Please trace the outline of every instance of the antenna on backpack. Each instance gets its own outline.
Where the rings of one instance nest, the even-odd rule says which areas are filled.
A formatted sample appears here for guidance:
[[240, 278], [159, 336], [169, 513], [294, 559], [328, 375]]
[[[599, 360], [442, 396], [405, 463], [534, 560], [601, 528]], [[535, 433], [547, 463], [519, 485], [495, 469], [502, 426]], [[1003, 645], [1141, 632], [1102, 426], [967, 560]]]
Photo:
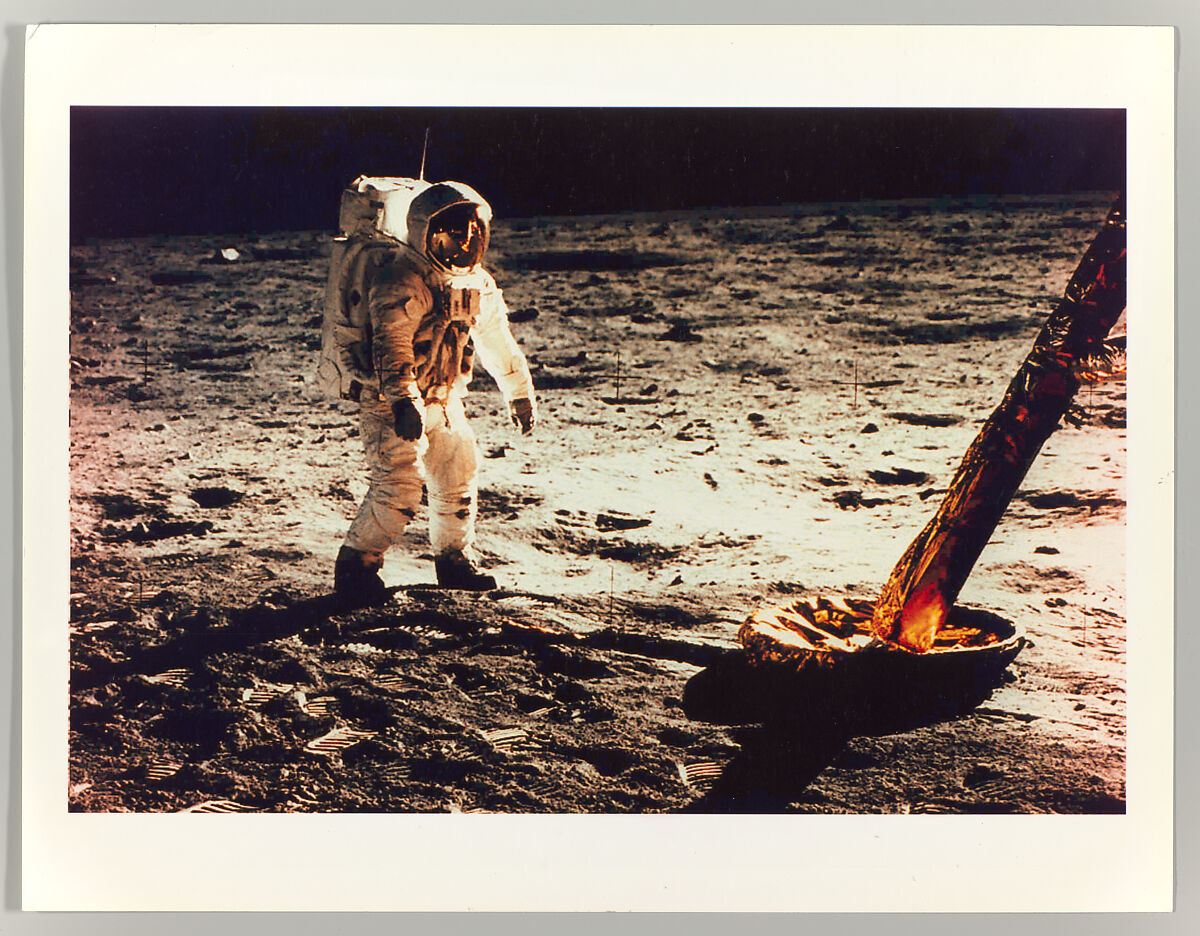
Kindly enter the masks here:
[[424, 176], [426, 157], [430, 128], [427, 127], [425, 133], [420, 169], [419, 176], [419, 181], [424, 181]]

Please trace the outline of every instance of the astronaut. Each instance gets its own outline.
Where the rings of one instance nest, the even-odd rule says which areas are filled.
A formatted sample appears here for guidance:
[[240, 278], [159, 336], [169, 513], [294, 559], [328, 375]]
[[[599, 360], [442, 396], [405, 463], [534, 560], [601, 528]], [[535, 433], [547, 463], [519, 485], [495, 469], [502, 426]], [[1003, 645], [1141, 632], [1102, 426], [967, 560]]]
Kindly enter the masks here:
[[506, 303], [492, 276], [481, 265], [489, 240], [491, 208], [471, 187], [457, 182], [428, 183], [423, 180], [360, 177], [343, 193], [339, 236], [334, 242], [326, 300], [319, 379], [328, 392], [359, 404], [361, 436], [369, 468], [369, 488], [339, 552], [334, 569], [335, 592], [357, 600], [373, 601], [385, 594], [380, 572], [386, 550], [398, 541], [420, 503], [424, 481], [437, 583], [442, 587], [483, 591], [497, 587], [494, 577], [479, 570], [473, 549], [477, 503], [478, 448], [463, 405], [476, 354], [497, 382], [513, 422], [524, 435], [533, 430], [538, 414], [529, 367], [510, 331]]

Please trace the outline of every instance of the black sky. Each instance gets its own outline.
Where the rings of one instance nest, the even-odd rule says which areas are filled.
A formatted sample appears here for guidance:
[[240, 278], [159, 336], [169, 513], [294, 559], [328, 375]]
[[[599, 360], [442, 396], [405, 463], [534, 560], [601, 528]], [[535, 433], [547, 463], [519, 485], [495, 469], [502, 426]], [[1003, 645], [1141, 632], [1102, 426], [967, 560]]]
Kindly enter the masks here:
[[499, 217], [883, 198], [1114, 191], [1125, 185], [1125, 115], [1121, 110], [895, 109], [784, 109], [321, 108], [73, 107], [71, 114], [71, 238], [182, 233], [240, 233], [333, 228], [339, 191], [357, 175], [417, 175], [426, 127], [431, 131], [426, 178], [466, 181], [488, 198]]

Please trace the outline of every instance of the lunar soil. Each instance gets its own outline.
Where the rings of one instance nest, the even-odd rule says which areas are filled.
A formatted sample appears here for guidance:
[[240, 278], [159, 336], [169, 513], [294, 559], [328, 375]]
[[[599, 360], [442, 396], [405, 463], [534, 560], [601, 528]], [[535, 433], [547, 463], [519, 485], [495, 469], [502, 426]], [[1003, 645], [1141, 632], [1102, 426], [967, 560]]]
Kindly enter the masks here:
[[873, 598], [907, 545], [933, 513], [968, 443], [997, 402], [1109, 208], [1108, 192], [1073, 196], [886, 202], [497, 221], [488, 263], [504, 290], [538, 387], [541, 420], [532, 437], [515, 434], [493, 382], [479, 371], [467, 404], [482, 456], [478, 552], [502, 589], [485, 595], [436, 589], [423, 512], [386, 561], [387, 603], [352, 609], [331, 596], [333, 558], [367, 483], [355, 416], [346, 404], [322, 398], [314, 382], [330, 231], [79, 242], [70, 251], [70, 574], [69, 807], [72, 811], [653, 813], [676, 812], [921, 813], [1108, 813], [1125, 811], [1125, 379], [1085, 384], [1069, 417], [1044, 447], [960, 597], [1021, 625], [1030, 641], [993, 687], [956, 701], [914, 684], [907, 718], [848, 718], [862, 686], [791, 695], [712, 675], [738, 673], [737, 627], [756, 606], [810, 596]]

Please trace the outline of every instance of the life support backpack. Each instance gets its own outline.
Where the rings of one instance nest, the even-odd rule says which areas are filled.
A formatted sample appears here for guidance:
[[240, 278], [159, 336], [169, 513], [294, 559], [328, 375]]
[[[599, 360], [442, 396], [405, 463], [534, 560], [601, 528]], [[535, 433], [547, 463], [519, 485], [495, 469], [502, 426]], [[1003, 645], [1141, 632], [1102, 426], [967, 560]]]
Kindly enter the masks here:
[[339, 213], [339, 234], [333, 241], [328, 279], [326, 286], [320, 360], [318, 366], [318, 383], [324, 393], [331, 397], [358, 401], [365, 386], [376, 384], [371, 352], [371, 325], [365, 302], [364, 280], [369, 267], [391, 261], [398, 251], [408, 206], [414, 196], [429, 186], [425, 181], [402, 178], [376, 178], [361, 176], [342, 192]]

